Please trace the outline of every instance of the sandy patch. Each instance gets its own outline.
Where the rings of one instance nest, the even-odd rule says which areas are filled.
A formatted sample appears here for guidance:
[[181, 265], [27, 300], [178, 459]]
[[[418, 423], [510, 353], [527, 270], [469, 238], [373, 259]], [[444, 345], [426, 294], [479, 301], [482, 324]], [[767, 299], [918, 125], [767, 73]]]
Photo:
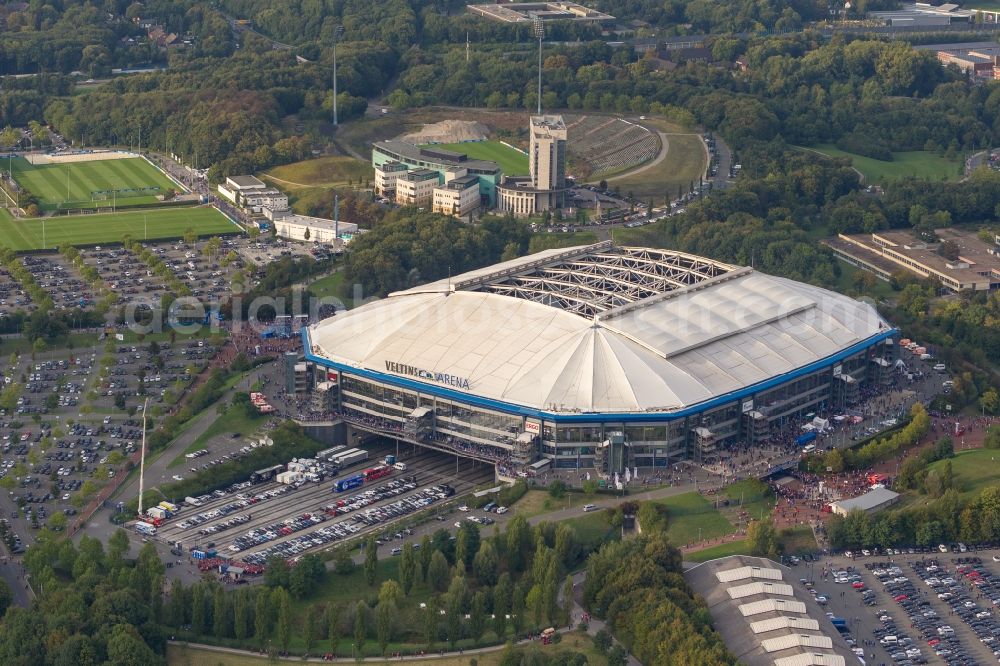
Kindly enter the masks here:
[[481, 140], [488, 138], [489, 128], [485, 125], [477, 121], [451, 120], [445, 120], [438, 122], [424, 125], [421, 130], [400, 136], [398, 139], [416, 144], [441, 143], [452, 143]]

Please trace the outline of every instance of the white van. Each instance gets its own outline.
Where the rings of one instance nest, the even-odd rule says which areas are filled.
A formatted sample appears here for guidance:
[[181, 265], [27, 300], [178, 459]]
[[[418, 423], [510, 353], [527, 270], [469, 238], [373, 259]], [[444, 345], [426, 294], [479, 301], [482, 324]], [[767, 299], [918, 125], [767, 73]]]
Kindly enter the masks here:
[[401, 462], [396, 462], [393, 466], [394, 469], [398, 471], [405, 471], [407, 468], [406, 464]]
[[938, 363], [933, 366], [933, 370], [938, 372], [942, 372], [946, 370], [946, 365], [943, 363]]
[[815, 444], [807, 444], [802, 450], [803, 454], [808, 454], [813, 452], [817, 449]]
[[894, 635], [887, 635], [880, 640], [880, 644], [884, 646], [893, 646], [898, 644], [898, 637]]

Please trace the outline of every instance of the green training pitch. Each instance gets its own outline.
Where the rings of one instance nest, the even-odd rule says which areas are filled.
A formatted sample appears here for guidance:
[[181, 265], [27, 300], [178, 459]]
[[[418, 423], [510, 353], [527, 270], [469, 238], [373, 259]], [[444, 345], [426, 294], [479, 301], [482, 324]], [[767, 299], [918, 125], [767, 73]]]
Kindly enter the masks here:
[[146, 211], [139, 211], [44, 218], [15, 219], [4, 209], [0, 209], [0, 243], [16, 251], [56, 248], [63, 244], [80, 245], [120, 242], [126, 234], [136, 240], [182, 237], [188, 229], [193, 229], [200, 237], [241, 230], [217, 209], [208, 207], [174, 207]]
[[528, 156], [521, 152], [496, 141], [479, 141], [477, 142], [465, 142], [446, 144], [432, 144], [430, 147], [453, 151], [467, 154], [470, 159], [488, 160], [497, 162], [504, 174], [514, 176], [521, 176], [529, 174]]
[[131, 158], [48, 164], [33, 164], [22, 158], [15, 158], [9, 162], [15, 181], [38, 197], [41, 210], [77, 209], [123, 207], [157, 203], [156, 195], [180, 188], [167, 177], [143, 158]]
[[810, 149], [831, 157], [847, 157], [851, 159], [852, 166], [864, 174], [867, 183], [884, 183], [888, 181], [909, 177], [932, 180], [957, 180], [962, 176], [963, 158], [947, 158], [928, 151], [893, 152], [893, 161], [883, 161], [843, 151], [830, 144], [820, 144]]

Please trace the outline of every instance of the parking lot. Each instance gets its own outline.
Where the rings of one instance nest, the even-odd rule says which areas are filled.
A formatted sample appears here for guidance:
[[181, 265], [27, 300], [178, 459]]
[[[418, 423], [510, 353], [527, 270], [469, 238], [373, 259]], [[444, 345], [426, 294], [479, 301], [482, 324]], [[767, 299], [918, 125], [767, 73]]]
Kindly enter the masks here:
[[[154, 305], [159, 303], [162, 296], [170, 291], [169, 278], [175, 278], [188, 287], [192, 295], [206, 303], [225, 300], [231, 292], [231, 284], [234, 274], [245, 267], [235, 248], [240, 241], [230, 239], [205, 239], [189, 244], [182, 241], [143, 244], [152, 254], [153, 259], [145, 261], [140, 255], [121, 247], [98, 247], [82, 249], [81, 254], [85, 263], [96, 267], [103, 282], [118, 295], [122, 305]], [[160, 261], [169, 273], [158, 271], [155, 266]]]
[[890, 549], [883, 554], [862, 556], [859, 552], [855, 558], [835, 557], [806, 571], [806, 578], [828, 614], [844, 617], [867, 663], [908, 665], [924, 663], [958, 665], [996, 663], [1000, 658], [1000, 628], [996, 607], [1000, 602], [1000, 577], [996, 573], [1000, 558], [994, 551], [962, 553], [957, 545], [953, 548], [924, 548]]
[[[306, 482], [297, 488], [272, 481], [253, 484], [249, 480], [224, 491], [195, 499], [201, 506], [184, 506], [179, 515], [158, 528], [156, 539], [175, 545], [179, 542], [184, 549], [212, 549], [225, 556], [251, 564], [263, 564], [270, 555], [278, 555], [289, 558], [333, 544], [347, 538], [373, 532], [392, 540], [405, 516], [440, 503], [454, 493], [461, 494], [478, 485], [487, 483], [493, 479], [493, 467], [460, 459], [456, 468], [456, 457], [420, 448], [404, 457], [406, 469], [366, 483], [355, 489], [334, 492], [335, 482], [375, 466], [391, 448], [375, 448], [367, 461], [325, 476], [321, 482]], [[398, 538], [409, 536], [400, 531]]]
[[73, 265], [68, 262], [60, 255], [33, 255], [25, 256], [21, 260], [38, 285], [48, 293], [56, 310], [75, 309], [88, 309], [93, 306], [95, 297], [91, 289]]
[[[7, 358], [1, 368], [3, 386], [15, 391], [10, 411], [0, 410], [0, 445], [3, 453], [0, 476], [8, 487], [0, 495], [0, 516], [10, 517], [11, 526], [25, 544], [32, 543], [34, 530], [59, 512], [72, 516], [98, 488], [117, 473], [116, 469], [139, 444], [142, 430], [137, 412], [148, 396], [151, 406], [167, 407], [215, 352], [209, 340], [184, 339], [130, 344], [84, 336], [74, 349], [62, 348], [36, 354], [34, 360], [28, 354], [13, 357], [13, 366]], [[155, 424], [156, 417], [151, 408], [150, 417]]]
[[321, 245], [312, 245], [305, 243], [288, 242], [276, 237], [270, 242], [264, 243], [247, 239], [234, 239], [232, 248], [237, 252], [244, 261], [257, 266], [264, 266], [285, 257], [299, 257], [308, 256], [314, 258], [325, 257], [328, 253], [325, 247]]
[[13, 313], [19, 310], [23, 310], [27, 312], [32, 311], [35, 307], [34, 303], [22, 284], [11, 276], [10, 272], [4, 267], [0, 267], [0, 316]]

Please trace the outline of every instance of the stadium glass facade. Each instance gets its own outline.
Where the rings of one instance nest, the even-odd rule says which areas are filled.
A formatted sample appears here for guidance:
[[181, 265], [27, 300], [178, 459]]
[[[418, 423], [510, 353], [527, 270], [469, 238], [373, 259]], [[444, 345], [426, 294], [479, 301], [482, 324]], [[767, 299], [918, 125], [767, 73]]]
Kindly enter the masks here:
[[[421, 433], [429, 442], [494, 459], [524, 464], [540, 459], [550, 459], [555, 468], [578, 469], [600, 467], [597, 450], [616, 433], [624, 434], [626, 448], [625, 464], [630, 467], [659, 468], [687, 459], [711, 463], [724, 449], [795, 433], [807, 414], [848, 410], [868, 392], [877, 390], [884, 381], [886, 370], [883, 361], [895, 358], [894, 331], [811, 370], [773, 379], [770, 386], [745, 391], [676, 413], [650, 414], [539, 414], [515, 405], [485, 405], [455, 398], [454, 393], [431, 386], [400, 386], [391, 377], [377, 378], [367, 372], [360, 374], [318, 356], [306, 355], [319, 366], [326, 368], [340, 390], [330, 391], [331, 407], [349, 420], [378, 432]], [[528, 459], [518, 445], [526, 433], [532, 437]], [[413, 424], [414, 414], [420, 414], [425, 423]]]

